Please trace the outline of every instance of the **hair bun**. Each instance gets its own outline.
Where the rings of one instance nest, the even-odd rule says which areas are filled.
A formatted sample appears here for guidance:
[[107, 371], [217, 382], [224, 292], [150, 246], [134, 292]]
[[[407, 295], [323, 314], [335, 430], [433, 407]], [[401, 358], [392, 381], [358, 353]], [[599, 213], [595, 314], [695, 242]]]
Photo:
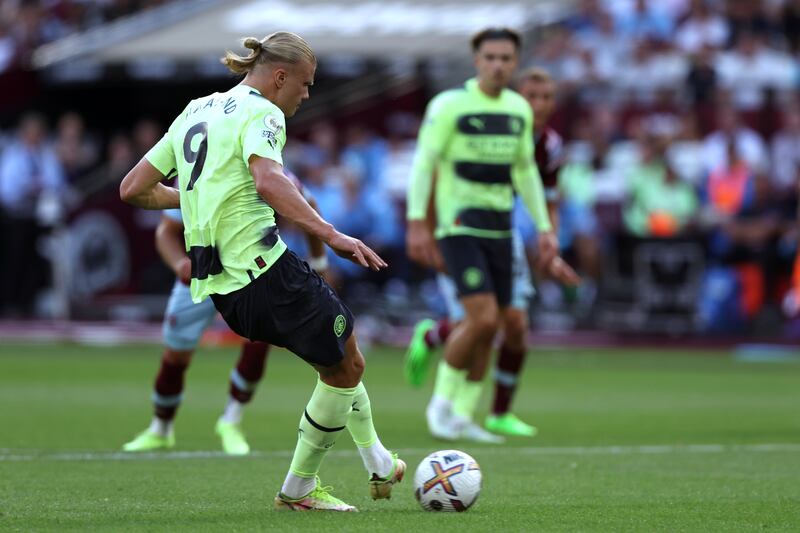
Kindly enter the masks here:
[[262, 47], [262, 43], [259, 39], [252, 37], [244, 38], [243, 45], [247, 48], [255, 51], [259, 51]]

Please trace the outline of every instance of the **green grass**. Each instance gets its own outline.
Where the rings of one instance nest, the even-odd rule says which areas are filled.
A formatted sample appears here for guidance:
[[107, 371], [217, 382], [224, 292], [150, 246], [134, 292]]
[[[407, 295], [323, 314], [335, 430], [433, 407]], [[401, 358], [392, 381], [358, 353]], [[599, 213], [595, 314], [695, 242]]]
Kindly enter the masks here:
[[[343, 434], [322, 470], [323, 481], [336, 487], [335, 494], [361, 508], [358, 515], [273, 513], [270, 503], [285, 474], [295, 439], [297, 421], [315, 382], [311, 371], [300, 361], [280, 350], [271, 354], [265, 379], [244, 424], [257, 455], [248, 458], [155, 456], [125, 460], [111, 453], [150, 422], [149, 394], [161, 349], [153, 346], [103, 348], [70, 345], [0, 346], [0, 530], [227, 531], [279, 530], [356, 531], [705, 531], [800, 530], [800, 365], [793, 363], [741, 363], [722, 353], [604, 351], [538, 352], [529, 357], [515, 412], [541, 429], [536, 439], [514, 439], [502, 448], [464, 443], [455, 444], [477, 458], [484, 472], [484, 488], [476, 506], [467, 513], [450, 515], [421, 512], [413, 498], [410, 478], [396, 488], [392, 501], [372, 502], [368, 496], [365, 473], [348, 435]], [[366, 378], [380, 435], [388, 447], [400, 450], [412, 469], [430, 451], [450, 447], [427, 436], [423, 414], [430, 390], [410, 390], [402, 381], [400, 352], [374, 348], [369, 354]], [[237, 353], [230, 349], [201, 349], [188, 375], [185, 400], [175, 425], [179, 451], [215, 451], [219, 445], [212, 428], [226, 399], [227, 377]]]

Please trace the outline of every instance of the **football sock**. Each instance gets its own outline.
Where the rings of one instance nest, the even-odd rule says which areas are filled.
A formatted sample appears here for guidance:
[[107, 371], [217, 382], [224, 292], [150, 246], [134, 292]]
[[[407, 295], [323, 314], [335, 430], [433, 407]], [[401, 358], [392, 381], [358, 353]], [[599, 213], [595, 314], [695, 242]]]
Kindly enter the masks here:
[[167, 437], [172, 432], [173, 424], [173, 420], [167, 420], [154, 416], [148, 429], [148, 431], [157, 435], [161, 437]]
[[465, 380], [454, 400], [453, 405], [453, 414], [458, 417], [465, 419], [472, 420], [481, 396], [483, 385], [482, 381], [475, 381]]
[[467, 370], [460, 370], [453, 367], [443, 359], [439, 362], [435, 383], [433, 397], [438, 402], [444, 402], [452, 404], [466, 380]]
[[347, 424], [347, 428], [357, 446], [365, 466], [369, 474], [375, 474], [384, 479], [391, 474], [393, 461], [391, 456], [380, 441], [374, 428], [369, 397], [362, 381], [355, 389], [355, 393], [352, 399], [352, 409]]
[[[307, 494], [312, 489], [304, 490], [309, 486], [314, 487], [314, 479], [327, 452], [333, 445], [348, 421], [356, 388], [339, 388], [330, 386], [319, 380], [300, 420], [298, 440], [288, 475], [282, 489], [283, 494], [291, 498], [299, 498]], [[304, 478], [311, 482], [300, 482], [297, 477]]]
[[229, 399], [221, 418], [224, 422], [235, 424], [241, 423], [241, 421], [245, 404], [240, 402], [235, 398], [231, 396]]
[[162, 359], [160, 368], [155, 381], [152, 399], [154, 406], [155, 416], [160, 419], [170, 421], [174, 418], [176, 411], [182, 400], [182, 395], [184, 380], [184, 374], [188, 365], [175, 364], [168, 361], [167, 356], [169, 349], [167, 349]]
[[427, 346], [432, 349], [444, 345], [452, 329], [448, 318], [441, 318], [437, 322], [435, 327], [426, 332], [424, 339]]
[[230, 378], [230, 397], [242, 404], [248, 403], [252, 398], [257, 386], [263, 375], [269, 348], [269, 344], [261, 342], [246, 342], [242, 344], [240, 357], [235, 368], [232, 370]]
[[494, 378], [495, 384], [495, 394], [492, 410], [492, 414], [499, 415], [507, 413], [510, 409], [515, 392], [526, 354], [524, 350], [519, 351], [510, 349], [505, 343], [501, 347]]

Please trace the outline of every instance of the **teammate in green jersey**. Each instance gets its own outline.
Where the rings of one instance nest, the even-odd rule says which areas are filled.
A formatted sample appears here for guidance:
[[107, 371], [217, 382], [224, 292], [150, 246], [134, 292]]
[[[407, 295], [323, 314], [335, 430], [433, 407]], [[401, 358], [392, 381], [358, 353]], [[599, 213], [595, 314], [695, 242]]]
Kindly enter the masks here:
[[[506, 29], [486, 29], [471, 40], [477, 77], [467, 81], [463, 87], [441, 93], [429, 103], [419, 136], [408, 196], [408, 253], [413, 260], [447, 272], [455, 283], [466, 316], [449, 336], [437, 374], [433, 398], [427, 412], [429, 428], [434, 436], [446, 439], [465, 438], [489, 442], [499, 440], [474, 423], [473, 417], [482, 389], [482, 381], [488, 365], [492, 343], [511, 298], [512, 272], [511, 214], [515, 193], [521, 198], [539, 230], [539, 257], [542, 264], [549, 264], [558, 252], [558, 243], [549, 220], [542, 183], [534, 162], [532, 109], [523, 97], [507, 88], [517, 64], [520, 39], [516, 32]], [[434, 200], [437, 224], [433, 236], [425, 223], [434, 170], [437, 179]]]
[[[316, 387], [300, 419], [298, 440], [288, 475], [274, 502], [276, 509], [354, 511], [353, 507], [334, 497], [320, 483], [317, 474], [323, 459], [345, 427], [354, 439], [369, 474], [369, 490], [374, 499], [390, 497], [393, 484], [402, 480], [406, 464], [384, 448], [374, 429], [369, 399], [361, 379], [365, 364], [353, 333], [353, 315], [324, 280], [288, 249], [281, 239], [274, 221], [275, 211], [296, 223], [304, 231], [321, 239], [339, 255], [374, 271], [388, 266], [376, 253], [360, 241], [339, 232], [314, 211], [283, 172], [281, 152], [286, 140], [285, 122], [308, 97], [316, 69], [316, 58], [307, 43], [294, 33], [276, 32], [261, 40], [247, 37], [243, 44], [252, 51], [245, 58], [229, 51], [223, 60], [232, 72], [245, 75], [242, 82], [228, 91], [193, 100], [175, 120], [168, 131], [121, 183], [121, 199], [138, 206], [151, 209], [181, 208], [186, 246], [192, 265], [191, 293], [196, 302], [209, 295], [232, 330], [246, 338], [285, 347], [312, 365], [319, 374]], [[177, 170], [180, 193], [158, 183]]]

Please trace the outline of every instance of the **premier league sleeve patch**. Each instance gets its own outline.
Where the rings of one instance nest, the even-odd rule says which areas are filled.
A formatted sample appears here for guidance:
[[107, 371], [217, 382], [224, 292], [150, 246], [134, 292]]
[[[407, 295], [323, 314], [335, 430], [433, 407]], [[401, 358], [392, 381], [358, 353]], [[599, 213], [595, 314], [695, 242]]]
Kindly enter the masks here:
[[274, 115], [265, 115], [263, 122], [264, 128], [262, 131], [262, 137], [264, 137], [272, 149], [276, 149], [278, 142], [278, 137], [280, 133], [284, 128], [283, 123], [280, 118]]

